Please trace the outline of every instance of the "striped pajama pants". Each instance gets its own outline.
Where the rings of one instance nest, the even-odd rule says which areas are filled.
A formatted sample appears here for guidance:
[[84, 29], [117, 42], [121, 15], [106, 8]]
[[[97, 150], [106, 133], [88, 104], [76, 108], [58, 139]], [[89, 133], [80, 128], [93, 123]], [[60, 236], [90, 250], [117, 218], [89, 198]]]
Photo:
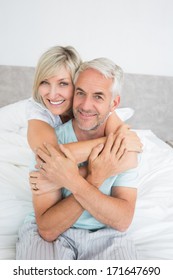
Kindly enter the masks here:
[[117, 231], [111, 228], [105, 228], [94, 231], [72, 228], [69, 229], [58, 237], [54, 242], [48, 242], [41, 238], [38, 232], [37, 227], [35, 220], [33, 220], [24, 224], [19, 231], [19, 235], [18, 240], [16, 246], [16, 259], [25, 260], [122, 260], [137, 259], [137, 254], [136, 249], [132, 241], [127, 239], [126, 234]]

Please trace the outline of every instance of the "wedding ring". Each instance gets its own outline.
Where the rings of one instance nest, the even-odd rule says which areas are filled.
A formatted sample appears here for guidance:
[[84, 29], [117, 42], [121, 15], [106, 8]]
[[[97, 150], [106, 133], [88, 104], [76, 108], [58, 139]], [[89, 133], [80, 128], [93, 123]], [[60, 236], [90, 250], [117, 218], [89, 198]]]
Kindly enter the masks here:
[[40, 190], [39, 189], [36, 184], [36, 183], [31, 184], [33, 185], [33, 186], [32, 190], [36, 191]]
[[43, 162], [41, 162], [40, 167], [41, 170], [43, 166]]

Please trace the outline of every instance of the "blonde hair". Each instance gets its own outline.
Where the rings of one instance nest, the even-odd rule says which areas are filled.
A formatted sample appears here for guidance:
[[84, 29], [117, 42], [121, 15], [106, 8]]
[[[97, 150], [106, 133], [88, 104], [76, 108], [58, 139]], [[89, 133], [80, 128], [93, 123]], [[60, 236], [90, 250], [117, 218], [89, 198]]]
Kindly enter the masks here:
[[64, 47], [60, 46], [54, 46], [48, 50], [44, 53], [43, 53], [38, 62], [37, 66], [35, 70], [35, 74], [33, 86], [33, 98], [35, 101], [43, 104], [42, 98], [38, 93], [38, 89], [42, 81], [53, 76], [57, 73], [58, 69], [61, 69], [61, 67], [65, 67], [69, 72], [73, 82], [74, 76], [82, 61], [81, 60], [80, 56], [76, 50], [71, 46]]
[[87, 69], [94, 69], [101, 73], [105, 78], [111, 78], [113, 82], [112, 83], [112, 87], [111, 91], [112, 93], [112, 97], [113, 99], [116, 95], [120, 95], [121, 91], [122, 84], [123, 80], [123, 76], [124, 76], [122, 68], [115, 64], [114, 62], [107, 58], [101, 57], [102, 58], [97, 58], [90, 61], [88, 61], [81, 63], [81, 64], [75, 75], [74, 80], [74, 85], [80, 73], [86, 70]]

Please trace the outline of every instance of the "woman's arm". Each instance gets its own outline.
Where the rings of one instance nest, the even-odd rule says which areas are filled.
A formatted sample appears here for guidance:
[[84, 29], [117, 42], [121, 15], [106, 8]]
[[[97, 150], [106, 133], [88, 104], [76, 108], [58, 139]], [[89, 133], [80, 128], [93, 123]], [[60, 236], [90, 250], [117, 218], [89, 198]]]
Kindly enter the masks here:
[[[33, 119], [28, 121], [28, 129], [27, 136], [28, 142], [31, 148], [35, 153], [36, 149], [40, 148], [46, 152], [48, 151], [45, 148], [44, 143], [48, 143], [50, 144], [58, 150], [59, 150], [56, 133], [55, 134], [55, 129], [45, 122], [40, 120]], [[102, 138], [92, 140], [77, 142], [65, 144], [65, 145], [73, 154], [77, 162], [78, 163], [86, 161], [93, 148], [97, 145], [103, 143], [105, 143], [106, 137], [102, 137]]]
[[46, 149], [44, 147], [43, 143], [45, 142], [50, 143], [56, 148], [58, 148], [58, 146], [56, 134], [54, 128], [52, 127], [47, 123], [43, 121], [35, 119], [33, 119], [28, 121], [27, 139], [31, 149], [32, 149], [34, 153], [36, 149], [39, 148], [43, 149], [46, 153]]
[[109, 135], [111, 133], [116, 133], [117, 130], [121, 128], [126, 129], [126, 130], [129, 129], [129, 126], [125, 125], [125, 124], [117, 115], [115, 111], [113, 112], [112, 112], [107, 120], [105, 130], [105, 135]]
[[[37, 148], [41, 148], [46, 152], [44, 145], [44, 143], [49, 143], [53, 145], [58, 151], [59, 148], [55, 131], [49, 124], [43, 121], [39, 120], [28, 120], [28, 131], [27, 135], [29, 144], [34, 153]], [[102, 137], [102, 138], [85, 141], [70, 143], [64, 145], [71, 151], [75, 158], [78, 163], [83, 162], [87, 160], [93, 148], [99, 144], [105, 144], [106, 140], [106, 137]], [[117, 137], [119, 137], [119, 143], [122, 144], [123, 142], [122, 149], [129, 151], [133, 151], [140, 152], [141, 144], [139, 139], [134, 132], [129, 131], [128, 127], [123, 123], [119, 125], [120, 128], [117, 132]], [[116, 127], [115, 123], [113, 127]]]

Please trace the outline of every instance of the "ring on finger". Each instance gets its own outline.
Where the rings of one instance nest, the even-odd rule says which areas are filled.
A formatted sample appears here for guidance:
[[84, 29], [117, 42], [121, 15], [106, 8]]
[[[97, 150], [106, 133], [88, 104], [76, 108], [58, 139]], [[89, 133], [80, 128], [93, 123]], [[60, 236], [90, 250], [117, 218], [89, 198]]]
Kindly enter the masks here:
[[40, 169], [44, 168], [43, 167], [43, 162], [44, 164], [43, 160], [40, 165]]
[[38, 188], [36, 183], [32, 183], [33, 187], [32, 186], [32, 190], [37, 191], [40, 189]]

